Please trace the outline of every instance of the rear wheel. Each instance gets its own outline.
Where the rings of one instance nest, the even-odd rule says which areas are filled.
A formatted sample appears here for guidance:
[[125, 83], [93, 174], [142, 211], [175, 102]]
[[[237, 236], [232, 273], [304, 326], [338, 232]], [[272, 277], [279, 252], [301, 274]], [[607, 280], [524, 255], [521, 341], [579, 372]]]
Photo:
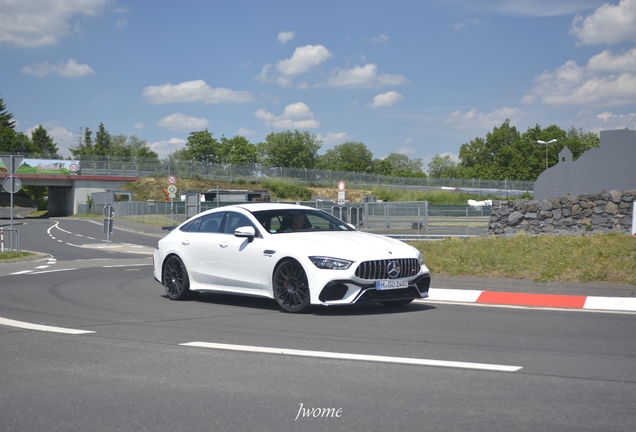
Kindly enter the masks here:
[[399, 307], [404, 306], [411, 303], [414, 299], [410, 299], [406, 300], [402, 300], [386, 301], [381, 302], [381, 304], [387, 307]]
[[163, 275], [162, 280], [167, 294], [170, 299], [177, 300], [187, 300], [195, 298], [198, 294], [198, 292], [189, 291], [189, 278], [185, 266], [179, 257], [175, 256], [170, 256], [166, 261], [163, 267]]
[[303, 312], [310, 306], [310, 294], [307, 276], [302, 266], [297, 261], [287, 260], [280, 264], [276, 269], [273, 276], [274, 296], [279, 306], [284, 310], [288, 312]]

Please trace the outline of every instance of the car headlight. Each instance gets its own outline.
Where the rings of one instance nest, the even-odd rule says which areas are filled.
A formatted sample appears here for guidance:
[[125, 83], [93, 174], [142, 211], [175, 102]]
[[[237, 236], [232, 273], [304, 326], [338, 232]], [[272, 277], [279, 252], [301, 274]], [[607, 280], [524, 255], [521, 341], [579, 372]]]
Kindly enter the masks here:
[[315, 266], [321, 269], [348, 269], [353, 262], [346, 260], [327, 257], [317, 256], [310, 256], [309, 258]]
[[424, 257], [422, 253], [420, 253], [422, 252], [418, 253], [418, 258], [420, 265], [424, 265]]

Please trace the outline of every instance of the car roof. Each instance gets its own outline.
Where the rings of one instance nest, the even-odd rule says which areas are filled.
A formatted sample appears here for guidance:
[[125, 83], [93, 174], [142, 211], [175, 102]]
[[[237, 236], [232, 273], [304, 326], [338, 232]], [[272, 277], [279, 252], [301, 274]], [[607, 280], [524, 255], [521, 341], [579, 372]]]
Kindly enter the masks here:
[[238, 203], [209, 209], [197, 214], [199, 215], [221, 211], [230, 211], [240, 209], [247, 211], [251, 213], [257, 211], [280, 210], [294, 210], [298, 211], [300, 210], [313, 211], [318, 210], [313, 207], [298, 204], [278, 203], [251, 203]]

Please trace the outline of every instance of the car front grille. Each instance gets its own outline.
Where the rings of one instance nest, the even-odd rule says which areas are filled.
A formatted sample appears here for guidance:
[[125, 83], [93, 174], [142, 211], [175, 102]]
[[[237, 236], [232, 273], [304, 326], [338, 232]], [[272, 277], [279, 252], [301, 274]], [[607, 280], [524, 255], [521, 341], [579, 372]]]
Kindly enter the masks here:
[[[367, 261], [360, 263], [356, 270], [355, 275], [361, 279], [370, 280], [395, 279], [400, 278], [406, 278], [414, 276], [418, 274], [420, 270], [419, 260], [414, 258], [409, 259], [394, 259]], [[389, 275], [389, 269], [396, 266], [393, 264], [390, 267], [390, 263], [396, 263], [399, 267], [399, 272], [395, 275], [393, 274]]]

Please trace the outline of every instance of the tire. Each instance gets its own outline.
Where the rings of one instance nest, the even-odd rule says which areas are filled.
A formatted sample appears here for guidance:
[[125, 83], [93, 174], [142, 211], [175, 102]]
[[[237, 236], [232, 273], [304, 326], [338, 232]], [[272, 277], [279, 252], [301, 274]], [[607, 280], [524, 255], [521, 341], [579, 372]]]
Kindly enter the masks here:
[[189, 291], [189, 277], [185, 266], [179, 257], [173, 255], [166, 259], [163, 267], [162, 280], [164, 287], [169, 298], [173, 300], [189, 300], [195, 298], [198, 294], [198, 292]]
[[381, 304], [387, 307], [401, 307], [410, 304], [413, 300], [414, 299], [410, 299], [406, 300], [401, 300], [387, 301], [381, 302]]
[[310, 305], [310, 294], [307, 276], [301, 264], [293, 260], [286, 260], [279, 264], [274, 272], [273, 279], [273, 288], [275, 300], [281, 308], [287, 312], [298, 313], [306, 311]]

